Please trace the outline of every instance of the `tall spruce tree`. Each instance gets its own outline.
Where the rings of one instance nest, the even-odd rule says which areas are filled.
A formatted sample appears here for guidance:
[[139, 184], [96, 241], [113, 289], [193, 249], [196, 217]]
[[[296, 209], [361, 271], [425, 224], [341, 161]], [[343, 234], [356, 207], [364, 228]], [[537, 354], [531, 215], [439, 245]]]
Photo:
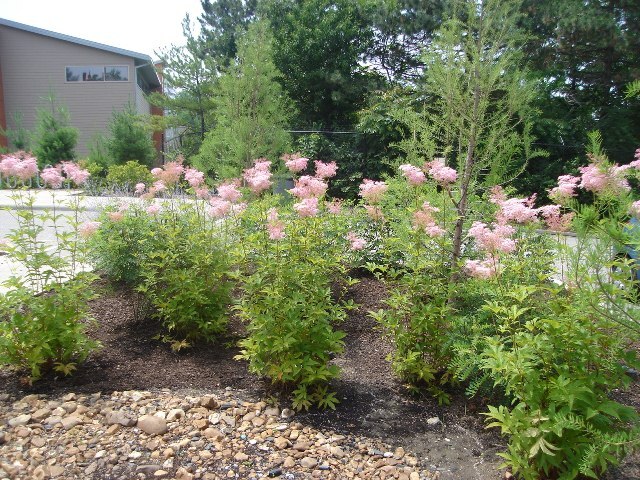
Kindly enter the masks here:
[[256, 158], [265, 157], [275, 160], [286, 150], [290, 143], [290, 136], [286, 131], [292, 111], [291, 104], [277, 80], [280, 75], [272, 60], [272, 40], [268, 26], [263, 20], [252, 24], [238, 42], [238, 58], [233, 62], [220, 79], [214, 109], [215, 127], [207, 134], [199, 153], [194, 159], [194, 163], [209, 175], [224, 178], [237, 176], [243, 169], [248, 167]]

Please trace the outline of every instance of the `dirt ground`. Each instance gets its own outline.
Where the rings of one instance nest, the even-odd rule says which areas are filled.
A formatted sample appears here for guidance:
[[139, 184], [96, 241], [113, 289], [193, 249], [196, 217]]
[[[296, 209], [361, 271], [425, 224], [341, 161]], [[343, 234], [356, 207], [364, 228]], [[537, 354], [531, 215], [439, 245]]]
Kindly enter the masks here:
[[[475, 400], [457, 394], [451, 406], [441, 408], [433, 399], [413, 397], [394, 377], [386, 358], [392, 347], [366, 312], [381, 308], [386, 292], [384, 285], [373, 278], [364, 278], [349, 290], [348, 295], [359, 305], [338, 328], [347, 333], [344, 353], [333, 360], [342, 368], [341, 378], [332, 385], [341, 403], [335, 411], [311, 411], [297, 415], [298, 421], [319, 428], [328, 428], [343, 433], [380, 439], [391, 444], [398, 445], [417, 455], [422, 465], [439, 470], [441, 479], [488, 480], [504, 478], [504, 470], [499, 470], [500, 459], [495, 455], [505, 447], [505, 442], [495, 430], [485, 430], [480, 413], [483, 407]], [[91, 335], [102, 343], [103, 348], [96, 352], [70, 377], [46, 376], [31, 386], [23, 384], [18, 375], [0, 369], [0, 391], [17, 394], [66, 392], [87, 393], [135, 390], [203, 391], [208, 389], [229, 387], [266, 398], [279, 396], [268, 383], [248, 372], [246, 362], [233, 360], [238, 351], [236, 344], [243, 331], [242, 325], [232, 320], [227, 336], [214, 345], [197, 345], [175, 354], [167, 344], [152, 338], [161, 332], [137, 295], [126, 288], [111, 286], [102, 280], [98, 284], [100, 296], [91, 303], [91, 310], [96, 322], [91, 328]], [[606, 479], [640, 479], [640, 456], [636, 454], [628, 458], [621, 467], [608, 472]], [[636, 407], [640, 406], [640, 381], [636, 381], [629, 392], [615, 392], [622, 401]]]

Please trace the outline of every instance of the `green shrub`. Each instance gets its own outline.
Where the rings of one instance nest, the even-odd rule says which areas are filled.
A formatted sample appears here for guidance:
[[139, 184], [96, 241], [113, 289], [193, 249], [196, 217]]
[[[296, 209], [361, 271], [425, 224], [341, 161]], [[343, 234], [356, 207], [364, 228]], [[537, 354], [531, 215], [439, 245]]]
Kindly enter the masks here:
[[219, 241], [220, 233], [217, 226], [203, 217], [194, 205], [182, 204], [177, 211], [165, 211], [159, 214], [150, 231], [153, 238], [146, 240], [153, 245], [140, 264], [142, 281], [138, 288], [149, 300], [160, 320], [171, 336], [179, 339], [212, 341], [225, 327], [227, 322], [227, 308], [230, 303], [230, 294], [233, 284], [229, 277], [230, 259], [226, 246]]
[[97, 347], [98, 343], [88, 337], [86, 333], [88, 316], [87, 302], [93, 297], [92, 290], [86, 287], [94, 277], [80, 276], [74, 279], [54, 286], [47, 292], [36, 296], [28, 289], [15, 289], [0, 298], [0, 364], [8, 364], [18, 368], [28, 370], [32, 380], [36, 380], [45, 372], [52, 369], [68, 375], [74, 370], [76, 362], [83, 362], [89, 353]]
[[147, 258], [152, 245], [149, 239], [153, 237], [153, 219], [144, 210], [132, 206], [120, 221], [110, 221], [109, 214], [115, 211], [113, 207], [109, 208], [101, 216], [102, 224], [96, 233], [89, 239], [90, 253], [91, 258], [97, 270], [103, 272], [113, 281], [135, 286], [142, 280], [141, 265]]
[[63, 108], [56, 105], [55, 95], [51, 94], [45, 99], [50, 104], [45, 108], [38, 109], [36, 125], [35, 142], [34, 152], [38, 160], [39, 166], [54, 165], [62, 161], [73, 160], [75, 157], [75, 149], [78, 138], [78, 130], [68, 125], [69, 117], [68, 112]]
[[129, 104], [121, 111], [114, 111], [109, 126], [109, 137], [106, 143], [106, 152], [110, 160], [116, 164], [120, 165], [132, 160], [136, 160], [147, 166], [151, 166], [157, 157], [157, 153], [154, 146], [151, 136], [151, 131], [147, 127], [142, 116], [136, 114], [133, 105]]
[[112, 186], [126, 187], [133, 189], [137, 183], [142, 183], [149, 185], [153, 180], [152, 175], [147, 167], [134, 160], [130, 160], [123, 165], [112, 165], [108, 168], [108, 172], [106, 178], [107, 183]]

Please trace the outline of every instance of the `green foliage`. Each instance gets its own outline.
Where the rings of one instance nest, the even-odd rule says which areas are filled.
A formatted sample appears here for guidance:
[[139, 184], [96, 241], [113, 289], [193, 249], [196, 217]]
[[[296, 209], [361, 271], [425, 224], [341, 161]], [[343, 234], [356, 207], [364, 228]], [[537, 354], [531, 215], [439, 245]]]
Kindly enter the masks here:
[[129, 189], [133, 189], [137, 183], [143, 183], [147, 185], [151, 184], [153, 178], [148, 168], [135, 160], [131, 160], [122, 165], [111, 165], [108, 169], [106, 180], [109, 185], [124, 187], [128, 187]]
[[580, 474], [595, 478], [611, 464], [640, 444], [640, 429], [627, 427], [638, 422], [638, 415], [634, 410], [609, 399], [607, 393], [612, 389], [628, 385], [630, 380], [620, 358], [628, 365], [637, 365], [635, 358], [625, 352], [623, 339], [611, 333], [612, 323], [589, 316], [580, 292], [566, 299], [559, 290], [544, 292], [547, 302], [531, 301], [530, 295], [508, 295], [499, 301], [485, 305], [500, 334], [490, 338], [482, 355], [483, 369], [490, 374], [495, 386], [503, 387], [513, 401], [514, 407], [489, 407], [489, 427], [500, 427], [502, 432], [511, 435], [507, 452], [501, 455], [514, 472], [526, 479], [538, 479], [541, 473], [554, 478], [577, 478]]
[[365, 13], [359, 2], [347, 0], [316, 0], [302, 1], [287, 0], [283, 1], [263, 1], [259, 7], [259, 15], [269, 21], [274, 37], [274, 62], [283, 75], [281, 81], [285, 91], [296, 104], [299, 113], [297, 124], [302, 127], [317, 127], [342, 129], [355, 123], [355, 112], [365, 104], [367, 92], [377, 85], [377, 76], [360, 67], [359, 61], [372, 39], [372, 27], [368, 24]]
[[171, 335], [188, 340], [201, 340], [211, 341], [223, 330], [227, 322], [227, 307], [230, 302], [230, 292], [233, 284], [228, 275], [230, 268], [230, 260], [226, 246], [215, 239], [220, 238], [218, 227], [204, 216], [203, 206], [180, 205], [177, 211], [164, 211], [153, 225], [152, 237], [144, 240], [152, 245], [141, 264], [142, 282], [137, 289], [145, 295], [156, 310], [155, 314]]
[[193, 35], [188, 14], [182, 24], [185, 46], [173, 46], [169, 49], [160, 52], [164, 89], [164, 93], [153, 92], [148, 98], [151, 103], [162, 108], [165, 112], [166, 128], [173, 127], [174, 134], [178, 135], [178, 146], [175, 139], [167, 148], [180, 150], [188, 159], [197, 153], [207, 132], [214, 123], [210, 113], [214, 106], [214, 96], [217, 83], [217, 62], [207, 54], [208, 46]]
[[312, 404], [333, 409], [338, 401], [324, 385], [339, 374], [339, 367], [328, 363], [332, 356], [342, 351], [344, 333], [333, 329], [333, 325], [345, 318], [345, 310], [353, 305], [337, 303], [332, 297], [331, 284], [342, 270], [340, 263], [342, 244], [335, 236], [336, 230], [327, 228], [334, 222], [328, 217], [295, 218], [289, 211], [281, 210], [287, 229], [285, 239], [270, 241], [263, 224], [270, 199], [256, 204], [251, 217], [255, 230], [244, 242], [250, 249], [250, 272], [243, 280], [243, 297], [237, 308], [242, 318], [248, 322], [248, 337], [240, 342], [242, 350], [238, 358], [249, 360], [249, 371], [269, 377], [273, 383], [292, 387], [293, 405], [296, 409], [308, 409]]
[[23, 116], [21, 112], [14, 112], [13, 121], [14, 128], [0, 129], [0, 135], [5, 136], [7, 139], [10, 147], [16, 150], [29, 151], [31, 142], [31, 133], [23, 127]]
[[93, 277], [82, 276], [53, 286], [46, 293], [36, 296], [27, 288], [16, 288], [0, 297], [0, 363], [29, 371], [31, 380], [37, 380], [44, 373], [54, 369], [65, 374], [71, 373], [76, 363], [84, 361], [90, 352], [99, 345], [87, 336], [86, 332], [88, 316], [87, 302], [93, 297], [91, 290], [87, 288]]
[[[73, 372], [76, 363], [84, 360], [91, 351], [98, 347], [98, 343], [90, 339], [86, 334], [88, 316], [88, 302], [93, 296], [91, 285], [96, 276], [84, 271], [82, 265], [86, 257], [86, 247], [78, 237], [79, 199], [74, 199], [69, 206], [72, 214], [61, 214], [56, 211], [38, 211], [34, 209], [35, 195], [25, 191], [18, 191], [13, 196], [17, 226], [7, 235], [8, 245], [4, 248], [12, 261], [20, 263], [25, 273], [18, 276], [13, 276], [2, 285], [9, 288], [8, 293], [0, 295], [0, 364], [28, 370], [30, 380], [35, 380], [51, 369], [67, 374]], [[45, 244], [41, 237], [46, 225], [52, 225], [55, 233], [55, 242], [53, 246]], [[73, 230], [68, 232], [60, 228], [62, 224], [70, 225]]]
[[142, 280], [141, 265], [150, 254], [151, 248], [148, 239], [153, 237], [153, 219], [142, 210], [133, 208], [119, 222], [110, 221], [109, 214], [113, 210], [111, 209], [102, 213], [100, 218], [102, 224], [96, 233], [89, 238], [89, 251], [91, 259], [97, 270], [107, 275], [108, 278], [115, 282], [121, 282], [133, 286], [137, 285]]
[[216, 120], [214, 128], [208, 133], [198, 156], [194, 158], [194, 164], [209, 175], [224, 178], [235, 177], [254, 160], [261, 157], [276, 159], [287, 149], [290, 142], [290, 135], [285, 131], [291, 110], [289, 101], [277, 81], [280, 74], [273, 64], [272, 55], [272, 40], [266, 24], [261, 21], [252, 25], [240, 41], [237, 60], [219, 80], [218, 93], [214, 115]]
[[[104, 173], [113, 162], [108, 150], [108, 140], [105, 136], [98, 134], [93, 137], [91, 144], [89, 146], [88, 165], [96, 165], [92, 169], [97, 171], [97, 167], [101, 173]], [[92, 171], [92, 177], [94, 176]]]
[[68, 125], [69, 119], [69, 114], [65, 109], [57, 104], [55, 96], [52, 92], [44, 99], [48, 105], [38, 109], [37, 113], [36, 130], [34, 138], [35, 147], [34, 152], [38, 160], [39, 166], [52, 165], [59, 163], [61, 161], [72, 160], [76, 157], [74, 150], [76, 146], [78, 137], [78, 130]]
[[151, 138], [151, 133], [146, 127], [141, 116], [135, 113], [133, 105], [127, 104], [123, 110], [114, 110], [109, 126], [109, 130], [110, 136], [106, 145], [106, 149], [110, 159], [116, 164], [122, 164], [131, 160], [135, 160], [140, 162], [147, 166], [151, 166], [156, 158], [157, 154]]

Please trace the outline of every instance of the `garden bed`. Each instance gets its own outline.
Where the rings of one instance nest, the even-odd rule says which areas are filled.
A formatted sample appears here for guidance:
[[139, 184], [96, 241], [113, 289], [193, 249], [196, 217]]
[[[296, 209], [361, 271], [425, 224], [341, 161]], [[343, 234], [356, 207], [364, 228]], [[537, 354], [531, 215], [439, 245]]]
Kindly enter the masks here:
[[[461, 479], [498, 479], [503, 475], [497, 468], [501, 460], [495, 454], [504, 448], [504, 443], [495, 430], [485, 430], [480, 413], [485, 410], [481, 400], [465, 398], [462, 393], [455, 395], [451, 407], [440, 407], [433, 399], [412, 397], [394, 378], [386, 358], [391, 349], [389, 341], [381, 336], [374, 321], [367, 315], [368, 311], [380, 308], [386, 292], [383, 284], [372, 278], [365, 278], [349, 289], [348, 295], [360, 306], [351, 312], [340, 328], [347, 333], [345, 351], [333, 361], [343, 369], [340, 379], [332, 383], [340, 403], [335, 411], [312, 411], [298, 414], [295, 420], [319, 429], [328, 429], [348, 435], [377, 438], [416, 454], [423, 468], [440, 472], [440, 478]], [[241, 323], [232, 321], [227, 335], [214, 345], [197, 345], [178, 353], [172, 352], [169, 345], [153, 338], [161, 332], [158, 323], [141, 313], [140, 300], [136, 294], [125, 288], [113, 287], [101, 280], [98, 284], [100, 296], [91, 302], [91, 311], [97, 321], [90, 334], [102, 343], [103, 348], [95, 353], [70, 377], [60, 378], [48, 375], [30, 386], [23, 384], [19, 376], [0, 370], [0, 392], [20, 396], [29, 393], [61, 394], [65, 392], [88, 393], [133, 390], [206, 392], [230, 387], [261, 398], [278, 397], [277, 392], [248, 372], [246, 362], [233, 360], [237, 352], [236, 341], [244, 333]], [[621, 468], [610, 472], [606, 478], [627, 479], [640, 478], [640, 459], [637, 454], [627, 458]], [[628, 392], [615, 393], [619, 400], [636, 407], [640, 406], [639, 382], [636, 381]], [[283, 399], [281, 407], [288, 406]]]

